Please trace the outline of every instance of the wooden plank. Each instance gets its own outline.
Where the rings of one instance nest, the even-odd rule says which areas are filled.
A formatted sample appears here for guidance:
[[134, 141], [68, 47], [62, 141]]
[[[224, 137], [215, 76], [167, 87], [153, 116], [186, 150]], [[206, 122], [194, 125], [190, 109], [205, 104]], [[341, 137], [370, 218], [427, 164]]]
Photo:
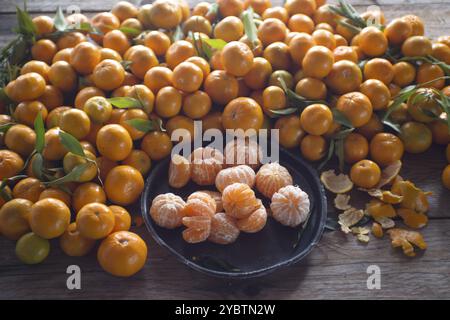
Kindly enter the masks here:
[[[447, 247], [450, 242], [450, 219], [432, 221], [422, 232], [430, 248], [422, 254], [413, 259], [403, 256], [399, 249], [391, 249], [387, 236], [383, 239], [372, 239], [367, 245], [357, 242], [353, 236], [346, 236], [339, 232], [326, 233], [319, 244], [303, 262], [262, 278], [232, 281], [210, 277], [191, 270], [180, 263], [164, 249], [156, 245], [142, 226], [138, 231], [147, 242], [149, 250], [149, 259], [143, 270], [133, 277], [126, 279], [115, 278], [102, 271], [96, 262], [95, 252], [84, 258], [72, 258], [64, 256], [60, 251], [57, 243], [52, 243], [52, 251], [50, 256], [42, 265], [26, 266], [19, 263], [13, 253], [13, 243], [0, 238], [0, 281], [1, 285], [0, 298], [5, 299], [47, 298], [68, 299], [81, 299], [100, 298], [110, 299], [226, 299], [240, 298], [245, 299], [345, 299], [382, 298], [413, 299], [450, 298], [450, 252]], [[82, 271], [81, 290], [69, 291], [66, 287], [66, 267], [73, 264], [79, 265]], [[381, 290], [368, 290], [366, 285], [367, 277], [367, 269], [368, 265], [378, 265], [381, 271]]]

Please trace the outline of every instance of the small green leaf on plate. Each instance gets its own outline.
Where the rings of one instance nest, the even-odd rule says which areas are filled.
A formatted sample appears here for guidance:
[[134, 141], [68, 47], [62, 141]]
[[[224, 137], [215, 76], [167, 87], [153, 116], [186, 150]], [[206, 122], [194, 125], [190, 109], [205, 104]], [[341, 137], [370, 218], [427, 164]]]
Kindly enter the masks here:
[[202, 42], [206, 43], [206, 44], [212, 48], [212, 49], [219, 50], [223, 49], [226, 44], [228, 43], [221, 39], [202, 39]]
[[127, 35], [134, 36], [132, 37], [138, 36], [141, 32], [140, 30], [130, 27], [120, 27], [119, 30]]
[[333, 117], [334, 121], [349, 128], [353, 128], [353, 126], [352, 124], [346, 116], [339, 110], [335, 108], [332, 108]]

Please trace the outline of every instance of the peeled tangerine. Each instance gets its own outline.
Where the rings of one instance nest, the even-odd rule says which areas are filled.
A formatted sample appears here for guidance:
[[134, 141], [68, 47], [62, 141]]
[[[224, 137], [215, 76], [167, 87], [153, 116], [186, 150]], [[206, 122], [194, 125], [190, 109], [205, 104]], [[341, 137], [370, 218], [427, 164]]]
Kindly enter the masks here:
[[239, 183], [235, 183], [230, 185], [225, 188], [222, 194], [222, 201], [226, 214], [234, 218], [240, 219], [245, 218], [249, 216], [259, 207], [259, 203], [256, 197], [254, 192], [247, 184]]
[[196, 216], [204, 216], [209, 218], [213, 217], [216, 211], [216, 203], [214, 199], [210, 195], [206, 193], [197, 191], [192, 194], [188, 197], [187, 201], [182, 213], [183, 216], [193, 217]]
[[222, 170], [217, 174], [215, 182], [216, 188], [221, 192], [229, 185], [236, 183], [246, 183], [251, 189], [255, 183], [255, 174], [254, 170], [250, 167], [246, 165], [239, 165], [239, 166], [227, 168]]
[[190, 163], [188, 159], [178, 154], [174, 154], [171, 159], [169, 167], [168, 182], [171, 187], [177, 188], [181, 188], [185, 186], [189, 182], [191, 175]]
[[256, 187], [258, 191], [268, 198], [272, 198], [273, 194], [283, 187], [294, 184], [292, 177], [286, 168], [281, 166], [278, 162], [271, 163], [265, 164], [261, 167], [256, 175]]
[[221, 212], [223, 212], [222, 198], [222, 194], [220, 192], [207, 190], [200, 190], [199, 192], [205, 193], [212, 197], [215, 201], [216, 205], [216, 213]]
[[154, 198], [150, 211], [150, 215], [157, 225], [165, 228], [172, 229], [176, 228], [182, 225], [183, 211], [186, 204], [184, 200], [180, 197], [172, 193], [167, 193], [165, 194], [161, 194]]
[[235, 219], [222, 212], [215, 214], [211, 220], [211, 225], [210, 234], [208, 240], [215, 243], [220, 244], [229, 244], [234, 242], [238, 238], [240, 231], [236, 224]]
[[232, 167], [238, 165], [247, 165], [256, 170], [260, 166], [260, 162], [262, 157], [262, 153], [261, 149], [256, 141], [249, 139], [236, 139], [231, 141], [226, 144], [224, 152], [225, 164], [228, 167]]
[[258, 199], [259, 206], [256, 210], [247, 217], [237, 220], [237, 226], [239, 230], [247, 233], [254, 233], [258, 232], [263, 229], [266, 224], [267, 220], [267, 211], [263, 204], [261, 200]]
[[191, 179], [199, 185], [212, 185], [215, 183], [215, 179], [220, 170], [222, 170], [223, 166], [223, 156], [221, 152], [216, 149], [209, 147], [204, 148], [199, 148], [195, 149], [191, 155]]
[[183, 217], [182, 221], [183, 225], [187, 227], [182, 233], [183, 238], [186, 242], [191, 243], [198, 243], [207, 240], [210, 235], [211, 229], [211, 217], [205, 216], [194, 216], [192, 217]]
[[279, 222], [284, 225], [292, 227], [297, 226], [306, 220], [308, 216], [310, 207], [310, 203], [308, 195], [298, 187], [290, 185], [280, 189], [273, 195], [270, 207], [272, 212], [272, 216]]

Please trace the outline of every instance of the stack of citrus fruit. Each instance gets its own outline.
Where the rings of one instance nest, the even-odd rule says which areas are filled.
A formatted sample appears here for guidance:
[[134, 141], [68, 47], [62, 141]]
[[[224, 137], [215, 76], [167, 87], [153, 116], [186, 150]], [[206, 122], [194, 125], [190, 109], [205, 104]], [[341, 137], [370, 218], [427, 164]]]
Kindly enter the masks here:
[[[101, 266], [113, 274], [130, 275], [141, 268], [146, 258], [146, 246], [139, 237], [129, 232], [129, 215], [121, 206], [128, 206], [137, 200], [143, 189], [143, 178], [151, 169], [151, 163], [169, 156], [173, 145], [171, 134], [181, 127], [194, 136], [194, 120], [202, 120], [203, 130], [279, 128], [279, 141], [282, 146], [300, 150], [303, 157], [310, 161], [326, 161], [335, 155], [344, 163], [351, 165], [351, 178], [358, 187], [371, 188], [377, 185], [383, 168], [401, 159], [404, 152], [417, 153], [426, 151], [432, 143], [449, 144], [450, 111], [448, 77], [450, 70], [450, 37], [443, 36], [433, 41], [424, 36], [425, 26], [418, 16], [408, 15], [386, 22], [382, 11], [369, 11], [360, 15], [344, 0], [334, 7], [321, 0], [287, 0], [283, 6], [272, 6], [269, 0], [219, 0], [215, 3], [199, 2], [191, 11], [184, 0], [158, 0], [140, 7], [121, 0], [108, 12], [99, 13], [89, 18], [79, 13], [65, 17], [60, 9], [54, 18], [39, 16], [32, 19], [20, 9], [19, 37], [4, 50], [1, 59], [0, 125], [1, 137], [0, 163], [1, 193], [0, 230], [4, 236], [17, 241], [18, 256], [27, 263], [41, 262], [49, 252], [47, 239], [60, 237], [62, 250], [71, 255], [84, 255], [101, 239], [98, 256]], [[442, 175], [445, 187], [450, 187], [450, 170], [447, 166]]]

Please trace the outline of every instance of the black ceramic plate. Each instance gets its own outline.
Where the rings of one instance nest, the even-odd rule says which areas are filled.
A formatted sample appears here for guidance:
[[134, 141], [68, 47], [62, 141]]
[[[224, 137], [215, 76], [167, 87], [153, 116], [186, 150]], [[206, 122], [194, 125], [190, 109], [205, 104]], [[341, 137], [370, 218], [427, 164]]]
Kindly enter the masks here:
[[[208, 242], [197, 244], [189, 244], [184, 241], [181, 234], [182, 229], [169, 230], [160, 227], [155, 224], [149, 215], [150, 206], [153, 198], [162, 193], [172, 192], [185, 198], [194, 191], [207, 188], [198, 186], [192, 182], [180, 189], [171, 188], [168, 184], [168, 176], [169, 159], [163, 160], [153, 168], [147, 180], [141, 200], [142, 213], [147, 228], [157, 243], [165, 247], [177, 257], [181, 262], [198, 271], [215, 276], [233, 278], [248, 278], [264, 275], [282, 267], [290, 265], [299, 261], [307, 255], [319, 241], [324, 229], [326, 218], [326, 195], [315, 170], [304, 161], [284, 150], [280, 150], [280, 163], [288, 169], [292, 176], [295, 183], [309, 195], [311, 206], [310, 216], [305, 229], [301, 233], [300, 242], [298, 240], [301, 227], [295, 228], [286, 227], [269, 217], [267, 224], [263, 230], [254, 234], [246, 234], [242, 232], [235, 243], [228, 245], [220, 245]], [[258, 198], [265, 198], [257, 194]], [[268, 207], [268, 201], [264, 203]]]

